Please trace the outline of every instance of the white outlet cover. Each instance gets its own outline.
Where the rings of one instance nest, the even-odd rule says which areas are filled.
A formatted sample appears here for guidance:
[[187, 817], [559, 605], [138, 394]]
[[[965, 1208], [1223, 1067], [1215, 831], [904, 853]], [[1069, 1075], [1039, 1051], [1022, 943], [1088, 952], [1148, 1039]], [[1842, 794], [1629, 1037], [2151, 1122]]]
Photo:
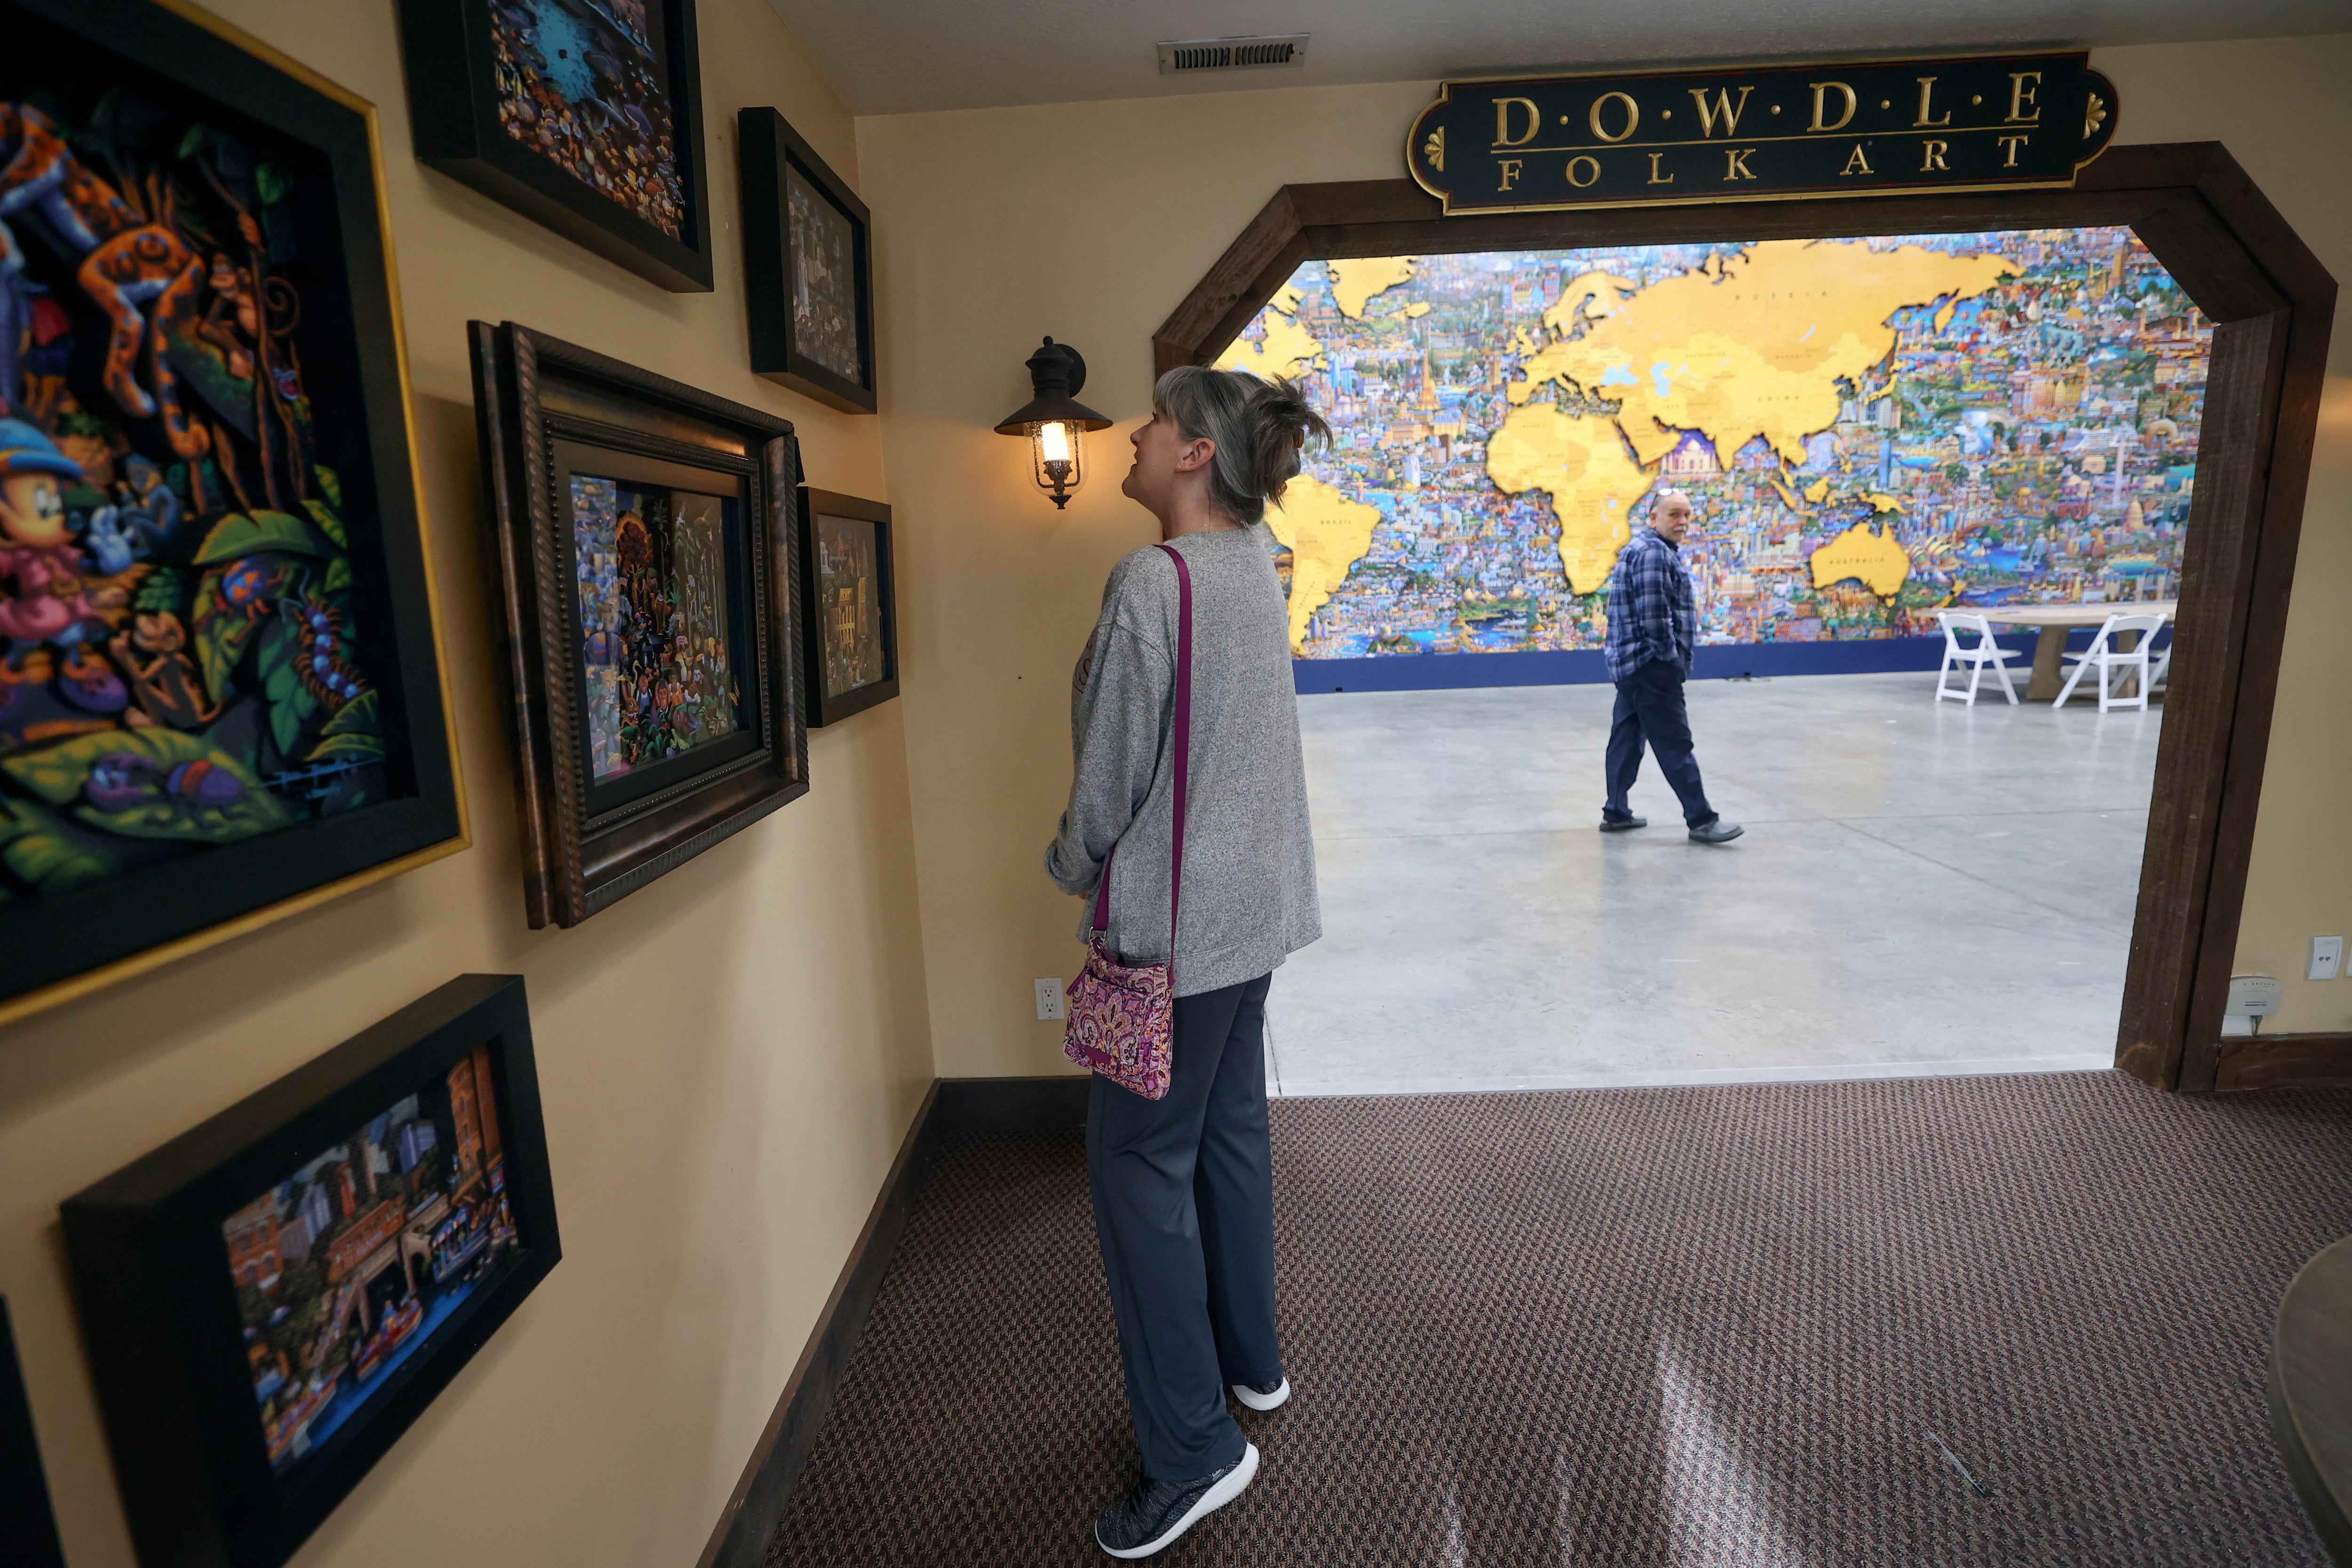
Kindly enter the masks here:
[[2345, 939], [2341, 935], [2314, 936], [2311, 941], [2306, 979], [2313, 981], [2333, 980], [2338, 977], [2341, 969]]
[[1063, 981], [1058, 977], [1039, 977], [1034, 981], [1037, 1017], [1040, 1021], [1059, 1021], [1065, 1017]]

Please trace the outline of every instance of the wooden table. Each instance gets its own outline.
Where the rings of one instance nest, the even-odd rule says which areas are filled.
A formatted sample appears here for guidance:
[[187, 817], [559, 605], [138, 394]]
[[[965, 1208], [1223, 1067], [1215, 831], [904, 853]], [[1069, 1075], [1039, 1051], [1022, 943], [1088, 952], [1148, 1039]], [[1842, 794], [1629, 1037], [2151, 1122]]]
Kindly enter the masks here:
[[2035, 627], [2039, 632], [2026, 699], [2032, 700], [2054, 700], [2063, 685], [2062, 658], [2068, 632], [2078, 627], [2097, 628], [2112, 615], [2156, 615], [2169, 622], [2177, 616], [2178, 601], [2116, 602], [2069, 605], [2023, 605], [1985, 608], [1980, 612], [1989, 622], [2002, 625]]
[[2337, 1564], [2352, 1564], [2352, 1237], [2320, 1251], [2294, 1278], [2281, 1302], [2268, 1371], [2267, 1390], [2273, 1434], [2298, 1494], [2318, 1534]]

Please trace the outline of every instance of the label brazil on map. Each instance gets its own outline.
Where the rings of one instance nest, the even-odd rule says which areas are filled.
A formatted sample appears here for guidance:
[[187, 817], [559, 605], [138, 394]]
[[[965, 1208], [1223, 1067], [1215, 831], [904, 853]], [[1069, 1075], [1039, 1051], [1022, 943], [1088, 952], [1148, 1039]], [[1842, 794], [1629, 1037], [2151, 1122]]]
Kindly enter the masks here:
[[1336, 432], [1268, 521], [1283, 549], [1294, 653], [1307, 658], [1598, 647], [1609, 572], [1656, 489], [1678, 487], [1697, 502], [1701, 537], [1685, 549], [1699, 589], [1703, 643], [1830, 641], [1927, 635], [1938, 606], [2168, 596], [2189, 511], [2211, 327], [2126, 228], [1363, 258], [1303, 264], [1216, 363], [1301, 378]]

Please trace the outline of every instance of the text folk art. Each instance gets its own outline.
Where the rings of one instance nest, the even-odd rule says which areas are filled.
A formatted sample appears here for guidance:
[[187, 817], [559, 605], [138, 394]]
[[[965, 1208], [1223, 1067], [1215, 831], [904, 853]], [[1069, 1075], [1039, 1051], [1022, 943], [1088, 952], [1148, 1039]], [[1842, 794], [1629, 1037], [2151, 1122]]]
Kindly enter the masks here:
[[2081, 52], [1938, 60], [1447, 82], [1407, 133], [1407, 169], [1452, 215], [1617, 205], [2065, 185], [2114, 139], [2117, 94]]

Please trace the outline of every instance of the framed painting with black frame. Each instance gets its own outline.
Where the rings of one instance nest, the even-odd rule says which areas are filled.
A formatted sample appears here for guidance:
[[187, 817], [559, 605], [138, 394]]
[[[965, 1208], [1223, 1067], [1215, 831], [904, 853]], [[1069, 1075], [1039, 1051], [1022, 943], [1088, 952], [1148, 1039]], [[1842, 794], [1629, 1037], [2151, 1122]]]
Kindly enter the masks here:
[[0, 1561], [15, 1568], [67, 1568], [47, 1489], [5, 1299], [0, 1297]]
[[899, 689], [890, 508], [886, 504], [803, 486], [798, 491], [804, 661], [810, 724], [821, 728], [895, 697]]
[[419, 159], [604, 258], [671, 291], [701, 292], [712, 288], [695, 0], [400, 0], [414, 151]]
[[288, 1560], [558, 1262], [562, 1251], [522, 977], [463, 975], [67, 1201], [61, 1216], [77, 1309], [135, 1546], [142, 1563], [273, 1568]]
[[764, 377], [848, 413], [874, 413], [877, 407], [868, 208], [773, 109], [750, 108], [738, 113], [749, 326], [752, 369]]
[[514, 325], [471, 324], [477, 411], [502, 583], [520, 759], [519, 773], [529, 923], [572, 926], [807, 791], [806, 733], [795, 663], [800, 645], [793, 520], [786, 513], [798, 476], [798, 449], [791, 423]]
[[16, 261], [0, 271], [0, 1022], [16, 1017], [465, 847], [466, 830], [414, 464], [404, 355], [368, 103], [191, 6], [149, 0], [0, 0], [0, 247]]

